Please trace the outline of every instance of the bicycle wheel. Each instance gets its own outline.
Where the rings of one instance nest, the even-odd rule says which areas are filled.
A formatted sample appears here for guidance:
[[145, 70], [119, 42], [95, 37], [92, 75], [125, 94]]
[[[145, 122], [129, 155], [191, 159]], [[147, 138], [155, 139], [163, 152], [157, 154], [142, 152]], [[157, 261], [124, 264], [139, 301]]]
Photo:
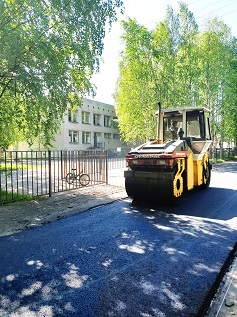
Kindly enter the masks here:
[[72, 173], [68, 173], [66, 176], [66, 181], [68, 184], [72, 184], [74, 180], [74, 174]]
[[83, 186], [87, 186], [89, 183], [90, 182], [90, 178], [88, 174], [81, 174], [79, 180], [81, 185]]

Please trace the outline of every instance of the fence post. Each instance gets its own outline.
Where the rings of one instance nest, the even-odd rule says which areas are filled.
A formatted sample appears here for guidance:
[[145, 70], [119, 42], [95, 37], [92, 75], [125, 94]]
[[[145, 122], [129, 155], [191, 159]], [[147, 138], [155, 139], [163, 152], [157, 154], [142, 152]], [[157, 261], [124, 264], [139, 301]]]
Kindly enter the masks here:
[[108, 186], [108, 150], [105, 151], [106, 157], [106, 183]]
[[211, 147], [209, 151], [210, 155], [210, 159], [213, 159], [213, 149]]
[[63, 152], [61, 149], [60, 154], [60, 158], [61, 172], [61, 179], [65, 178], [64, 177], [63, 168]]
[[48, 158], [49, 174], [49, 197], [53, 196], [52, 195], [52, 177], [51, 172], [52, 174], [51, 165], [51, 152], [49, 149], [48, 154]]

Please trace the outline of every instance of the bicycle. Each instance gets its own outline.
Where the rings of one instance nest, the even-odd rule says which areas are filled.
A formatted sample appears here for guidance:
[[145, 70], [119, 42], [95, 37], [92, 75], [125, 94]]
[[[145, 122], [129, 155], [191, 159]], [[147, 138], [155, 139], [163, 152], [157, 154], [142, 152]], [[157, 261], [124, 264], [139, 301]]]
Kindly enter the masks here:
[[90, 176], [87, 174], [82, 172], [84, 171], [82, 169], [77, 175], [75, 171], [78, 169], [74, 168], [73, 167], [72, 172], [71, 172], [66, 175], [66, 181], [68, 184], [72, 184], [75, 181], [79, 182], [79, 184], [83, 186], [87, 186], [90, 182]]

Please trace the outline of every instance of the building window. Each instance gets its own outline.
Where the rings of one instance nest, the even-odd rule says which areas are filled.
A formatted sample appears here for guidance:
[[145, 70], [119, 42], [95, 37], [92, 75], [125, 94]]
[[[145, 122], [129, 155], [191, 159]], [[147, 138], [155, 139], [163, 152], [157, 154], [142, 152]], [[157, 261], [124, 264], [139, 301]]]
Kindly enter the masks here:
[[94, 125], [99, 126], [101, 125], [101, 115], [99, 114], [93, 114], [93, 121]]
[[117, 117], [113, 117], [112, 125], [114, 129], [118, 129], [118, 121]]
[[111, 117], [109, 116], [104, 116], [104, 126], [107, 127], [111, 127]]
[[69, 143], [79, 143], [79, 133], [80, 132], [76, 131], [69, 130]]
[[94, 133], [94, 145], [95, 149], [97, 147], [102, 147], [101, 137], [101, 133], [95, 132]]
[[68, 121], [71, 122], [78, 122], [77, 117], [78, 119], [78, 111], [74, 111], [70, 109], [68, 109]]
[[82, 143], [85, 144], [90, 144], [91, 142], [91, 133], [89, 132], [82, 132]]
[[113, 134], [113, 139], [120, 139], [120, 138], [119, 134]]
[[104, 133], [104, 138], [107, 139], [111, 139], [111, 133]]
[[88, 112], [82, 111], [82, 123], [89, 124], [90, 123], [89, 118], [90, 113]]

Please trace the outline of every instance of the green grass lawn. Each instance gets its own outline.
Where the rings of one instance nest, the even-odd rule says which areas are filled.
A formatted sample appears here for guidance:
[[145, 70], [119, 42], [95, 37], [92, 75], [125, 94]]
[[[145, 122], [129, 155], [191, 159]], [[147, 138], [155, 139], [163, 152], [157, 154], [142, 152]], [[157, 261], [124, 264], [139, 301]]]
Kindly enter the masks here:
[[4, 164], [0, 163], [0, 172], [7, 172], [7, 173], [12, 171], [21, 170], [29, 170], [39, 168], [43, 167], [39, 165], [30, 165], [22, 164], [24, 165], [14, 164], [9, 164], [11, 163]]
[[1, 190], [0, 193], [0, 205], [14, 202], [19, 201], [28, 201], [32, 200], [32, 196], [29, 195], [9, 192], [10, 191]]

